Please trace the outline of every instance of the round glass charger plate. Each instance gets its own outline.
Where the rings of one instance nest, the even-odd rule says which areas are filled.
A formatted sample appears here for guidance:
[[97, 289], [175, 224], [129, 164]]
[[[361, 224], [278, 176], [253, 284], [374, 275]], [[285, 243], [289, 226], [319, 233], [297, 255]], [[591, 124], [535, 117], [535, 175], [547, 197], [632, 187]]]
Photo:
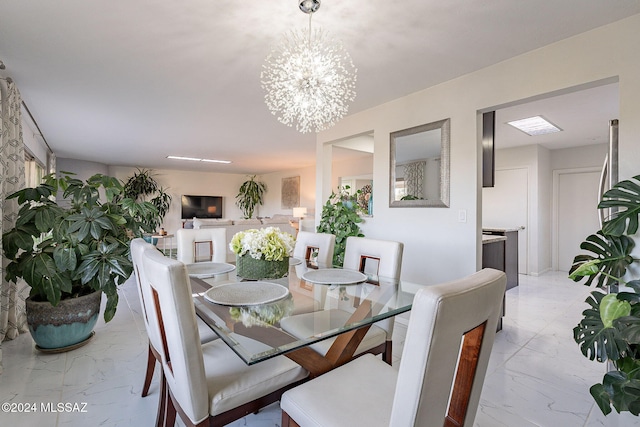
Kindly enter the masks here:
[[189, 276], [202, 279], [212, 277], [216, 275], [227, 273], [232, 271], [236, 268], [234, 265], [226, 263], [208, 262], [197, 263], [187, 264], [186, 266]]
[[292, 266], [298, 265], [302, 263], [302, 260], [298, 258], [290, 257], [289, 260], [289, 265]]
[[313, 269], [306, 272], [302, 275], [302, 279], [309, 282], [317, 284], [334, 285], [340, 285], [355, 284], [363, 282], [367, 280], [367, 276], [360, 272], [351, 270], [337, 269]]
[[254, 282], [242, 282], [230, 283], [217, 286], [210, 289], [204, 293], [204, 298], [216, 304], [228, 306], [248, 306], [264, 304], [274, 302], [284, 298], [290, 293], [286, 287], [279, 284], [268, 282], [256, 281]]

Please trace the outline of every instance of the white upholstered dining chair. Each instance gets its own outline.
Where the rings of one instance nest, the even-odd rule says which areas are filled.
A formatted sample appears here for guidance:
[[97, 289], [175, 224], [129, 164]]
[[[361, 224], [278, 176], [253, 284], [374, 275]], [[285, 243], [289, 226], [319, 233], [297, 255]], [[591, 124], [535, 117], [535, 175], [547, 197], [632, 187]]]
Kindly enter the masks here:
[[[166, 385], [166, 400], [165, 425], [173, 426], [178, 413], [185, 425], [225, 425], [278, 400], [285, 390], [304, 381], [309, 372], [284, 356], [275, 357], [248, 367], [221, 339], [201, 346], [198, 340], [195, 311], [193, 303], [191, 286], [184, 263], [163, 256], [158, 251], [144, 251], [142, 263], [152, 297], [152, 308], [155, 312], [155, 332], [162, 342], [159, 349]], [[257, 341], [249, 344], [261, 346]]]
[[293, 253], [293, 257], [303, 260], [310, 260], [315, 261], [321, 265], [328, 266], [332, 265], [335, 245], [335, 235], [326, 233], [317, 233], [301, 231], [297, 235]]
[[[161, 359], [158, 350], [161, 343], [160, 337], [155, 332], [153, 325], [158, 322], [155, 316], [155, 310], [152, 310], [150, 305], [152, 301], [151, 291], [146, 280], [145, 271], [142, 264], [142, 254], [146, 251], [157, 251], [156, 247], [140, 238], [136, 238], [131, 241], [130, 246], [131, 257], [133, 262], [136, 281], [142, 311], [142, 315], [149, 340], [148, 345], [148, 353], [145, 377], [141, 394], [143, 397], [147, 396], [149, 391], [155, 369], [156, 362], [161, 363]], [[197, 325], [199, 338], [201, 343], [206, 343], [218, 338], [217, 336], [202, 320], [198, 319]], [[163, 375], [161, 370], [160, 391], [159, 414], [163, 412], [164, 404], [163, 398], [164, 380]]]
[[[160, 337], [155, 333], [155, 329], [152, 325], [158, 321], [155, 318], [155, 312], [150, 306], [152, 299], [150, 288], [144, 285], [147, 283], [144, 270], [142, 264], [142, 256], [145, 251], [152, 251], [157, 250], [155, 246], [140, 238], [136, 238], [131, 241], [130, 246], [130, 252], [133, 263], [139, 297], [142, 310], [142, 315], [147, 333], [148, 339], [148, 352], [147, 363], [144, 382], [141, 394], [143, 398], [148, 395], [155, 368], [156, 362], [161, 362], [160, 354], [157, 349], [161, 344]], [[160, 373], [160, 388], [157, 419], [156, 426], [160, 426], [162, 422], [165, 405], [164, 392], [166, 386], [162, 370]]]
[[491, 269], [485, 269], [460, 280], [422, 288], [415, 295], [399, 371], [371, 355], [365, 355], [287, 392], [282, 397], [282, 427], [300, 426], [349, 427], [353, 426], [382, 427], [402, 427], [413, 426], [434, 427], [473, 426], [499, 317], [506, 284], [505, 273]]
[[186, 264], [191, 264], [196, 262], [205, 261], [222, 263], [226, 262], [227, 252], [226, 228], [222, 227], [217, 228], [189, 229], [178, 229], [176, 233], [177, 245], [177, 259]]
[[[399, 242], [348, 236], [345, 249], [344, 268], [377, 275], [394, 280], [400, 279], [403, 249], [403, 244]], [[345, 324], [353, 313], [340, 309], [332, 309], [313, 313], [306, 313], [292, 316], [281, 321], [281, 327], [287, 332], [297, 337], [306, 337], [314, 334], [314, 325], [320, 324], [329, 325], [331, 329], [336, 329]], [[370, 327], [354, 353], [354, 357], [365, 353], [382, 354], [382, 358], [390, 365], [392, 361], [392, 338], [394, 322], [394, 318], [392, 317], [376, 323]], [[311, 348], [322, 355], [326, 355], [336, 338], [330, 338], [311, 345]]]

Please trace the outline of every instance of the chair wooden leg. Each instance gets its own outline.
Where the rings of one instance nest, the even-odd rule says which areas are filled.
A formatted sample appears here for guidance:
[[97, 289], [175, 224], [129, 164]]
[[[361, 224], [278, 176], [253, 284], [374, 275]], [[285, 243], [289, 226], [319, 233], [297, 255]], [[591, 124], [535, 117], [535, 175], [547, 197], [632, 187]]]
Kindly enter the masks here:
[[382, 357], [383, 361], [390, 365], [392, 365], [392, 342], [393, 341], [389, 340], [385, 342], [385, 349], [383, 353], [382, 352]]
[[169, 387], [165, 385], [166, 391], [164, 395], [165, 397], [165, 407], [166, 405], [165, 413], [165, 417], [164, 426], [171, 427], [175, 425], [177, 413], [177, 410], [172, 399], [170, 394]]
[[282, 411], [282, 427], [301, 427], [284, 411]]
[[163, 427], [165, 424], [167, 406], [168, 392], [167, 383], [164, 374], [161, 369], [160, 376], [160, 389], [158, 405], [158, 410], [156, 420], [156, 427]]
[[149, 343], [148, 348], [148, 355], [146, 373], [142, 391], [141, 396], [146, 397], [148, 393], [153, 376], [154, 371], [155, 367], [156, 358], [152, 350], [151, 343]]

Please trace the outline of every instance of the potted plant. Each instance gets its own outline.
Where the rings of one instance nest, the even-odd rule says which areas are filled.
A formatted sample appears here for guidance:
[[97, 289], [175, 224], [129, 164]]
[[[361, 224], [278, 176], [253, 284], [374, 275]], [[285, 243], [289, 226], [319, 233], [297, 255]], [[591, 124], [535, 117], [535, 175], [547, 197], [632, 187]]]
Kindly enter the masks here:
[[591, 253], [575, 256], [570, 272], [570, 278], [577, 282], [586, 278], [585, 285], [594, 285], [598, 288], [586, 300], [590, 307], [583, 312], [583, 318], [574, 329], [574, 337], [585, 357], [600, 362], [610, 362], [614, 368], [605, 374], [602, 382], [592, 386], [589, 391], [604, 414], [610, 414], [612, 405], [617, 412], [628, 411], [637, 416], [640, 412], [640, 279], [624, 280], [625, 276], [633, 275], [630, 266], [638, 260], [631, 255], [635, 245], [631, 237], [637, 233], [640, 213], [640, 174], [629, 180], [622, 181], [604, 194], [598, 209], [612, 209], [613, 213], [603, 223], [601, 230], [587, 237], [579, 247]]
[[252, 280], [282, 278], [288, 273], [289, 265], [289, 257], [294, 248], [295, 240], [291, 234], [283, 232], [278, 227], [268, 227], [259, 229], [253, 229], [237, 232], [232, 238], [229, 247], [236, 255], [236, 270], [239, 277]]
[[[27, 321], [34, 340], [40, 349], [65, 348], [87, 340], [91, 336], [99, 311], [102, 292], [108, 297], [104, 317], [106, 323], [114, 317], [118, 301], [117, 286], [128, 278], [133, 270], [129, 256], [129, 240], [142, 234], [143, 224], [137, 219], [155, 212], [156, 208], [149, 202], [136, 202], [129, 198], [123, 198], [123, 185], [115, 178], [98, 174], [84, 182], [66, 173], [59, 180], [53, 175], [44, 176], [42, 184], [34, 188], [24, 188], [7, 197], [16, 198], [21, 205], [14, 228], [3, 234], [2, 239], [4, 256], [10, 260], [6, 270], [6, 279], [15, 282], [22, 278], [31, 288], [27, 303]], [[60, 189], [65, 199], [59, 203], [53, 199]], [[103, 190], [106, 200], [100, 201], [99, 190]]]
[[124, 183], [124, 188], [123, 197], [139, 202], [149, 201], [156, 209], [155, 211], [147, 211], [138, 214], [137, 220], [141, 222], [146, 233], [154, 233], [160, 226], [170, 207], [172, 199], [171, 195], [166, 192], [166, 190], [157, 183], [151, 170], [138, 168], [136, 172]]
[[236, 196], [236, 205], [242, 210], [245, 219], [252, 219], [256, 205], [263, 205], [263, 198], [264, 194], [267, 190], [266, 184], [255, 180], [256, 175], [253, 175], [250, 179], [246, 181], [240, 186], [238, 194]]
[[364, 237], [358, 224], [363, 221], [359, 214], [358, 207], [358, 199], [359, 191], [352, 195], [348, 193], [349, 186], [345, 186], [336, 193], [332, 192], [329, 198], [323, 207], [320, 222], [316, 230], [317, 232], [333, 234], [336, 235], [333, 263], [335, 266], [343, 266], [347, 238], [351, 236]]

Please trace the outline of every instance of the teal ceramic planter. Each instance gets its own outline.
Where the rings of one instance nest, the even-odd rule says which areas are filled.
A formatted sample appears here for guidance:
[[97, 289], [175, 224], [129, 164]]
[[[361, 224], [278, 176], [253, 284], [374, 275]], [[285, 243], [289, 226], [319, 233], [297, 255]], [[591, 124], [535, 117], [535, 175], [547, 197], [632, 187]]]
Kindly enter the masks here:
[[86, 340], [90, 337], [95, 326], [99, 315], [102, 292], [98, 291], [91, 294], [76, 298], [63, 300], [54, 308], [49, 302], [42, 302], [32, 301], [29, 297], [26, 302], [27, 321], [31, 335], [38, 348], [44, 350], [59, 349], [73, 346]]

